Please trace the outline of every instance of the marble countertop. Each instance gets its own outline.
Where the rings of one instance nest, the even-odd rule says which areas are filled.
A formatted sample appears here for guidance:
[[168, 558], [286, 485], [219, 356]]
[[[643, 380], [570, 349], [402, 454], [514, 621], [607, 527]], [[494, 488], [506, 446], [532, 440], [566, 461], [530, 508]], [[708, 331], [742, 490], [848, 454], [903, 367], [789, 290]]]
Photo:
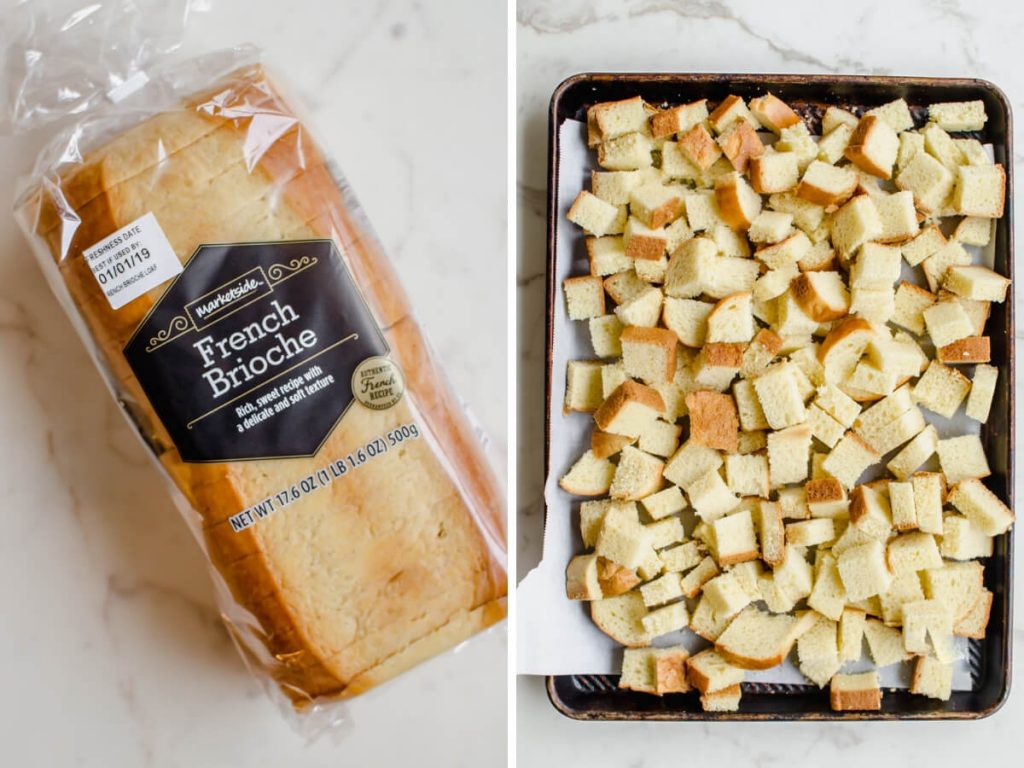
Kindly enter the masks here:
[[[246, 672], [217, 616], [204, 560], [49, 290], [7, 212], [0, 216], [0, 483], [4, 500], [0, 560], [3, 618], [0, 633], [0, 676], [8, 692], [0, 711], [5, 766], [190, 766], [488, 766], [504, 764], [506, 736], [506, 630], [504, 625], [348, 704], [348, 728], [309, 745], [292, 730]], [[506, 437], [506, 386], [505, 183], [505, 9], [472, 2], [272, 3], [219, 0], [193, 18], [185, 50], [197, 52], [245, 42], [258, 43], [305, 102], [320, 136], [352, 183], [394, 261], [455, 387], [498, 446], [496, 460], [504, 468]], [[9, 180], [28, 169], [35, 140], [0, 138], [0, 175]], [[495, 157], [487, 174], [452, 157]], [[0, 193], [0, 210], [10, 211], [11, 184]], [[465, 333], [465, 317], [473, 317], [473, 334]]]
[[[545, 252], [547, 109], [552, 91], [566, 76], [587, 71], [673, 71], [839, 73], [977, 77], [992, 80], [1006, 92], [1019, 119], [1024, 112], [1024, 78], [1017, 51], [1024, 36], [1024, 7], [1007, 0], [980, 3], [940, 1], [834, 3], [686, 0], [519, 0], [517, 10], [518, 351], [520, 394], [518, 409], [518, 578], [522, 578], [539, 559], [542, 534], [543, 460], [537, 447], [543, 443]], [[714, 760], [714, 765], [909, 765], [1001, 764], [1024, 748], [1024, 697], [1018, 691], [995, 716], [974, 723], [742, 724], [579, 723], [562, 718], [548, 703], [541, 678], [521, 677], [517, 683], [517, 755], [519, 764], [541, 767], [570, 765], [647, 767]], [[1024, 628], [1015, 628], [1013, 646], [1019, 658], [1024, 652]], [[1015, 493], [1019, 499], [1023, 489], [1019, 463]], [[1024, 148], [1024, 134], [1018, 121], [1015, 139]], [[1020, 617], [1024, 602], [1019, 589], [1015, 603]], [[1013, 288], [1019, 302], [1022, 292], [1020, 283]]]

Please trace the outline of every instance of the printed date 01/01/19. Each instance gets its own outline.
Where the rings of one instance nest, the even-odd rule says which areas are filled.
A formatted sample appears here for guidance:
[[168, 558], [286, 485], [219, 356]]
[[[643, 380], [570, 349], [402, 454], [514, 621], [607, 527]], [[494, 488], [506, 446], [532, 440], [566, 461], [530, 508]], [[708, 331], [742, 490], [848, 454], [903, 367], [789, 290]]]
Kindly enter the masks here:
[[144, 247], [114, 262], [108, 267], [95, 273], [99, 283], [102, 287], [109, 281], [124, 274], [128, 271], [140, 265], [148, 259], [149, 259], [151, 254], [148, 248]]

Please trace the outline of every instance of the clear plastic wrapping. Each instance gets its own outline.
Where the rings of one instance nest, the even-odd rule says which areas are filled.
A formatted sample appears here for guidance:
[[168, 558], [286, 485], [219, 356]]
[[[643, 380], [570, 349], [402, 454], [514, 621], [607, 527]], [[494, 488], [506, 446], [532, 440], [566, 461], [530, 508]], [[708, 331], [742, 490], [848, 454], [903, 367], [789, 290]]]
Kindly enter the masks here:
[[[251, 669], [287, 707], [318, 728], [339, 719], [336, 700], [358, 694], [505, 617], [506, 573], [503, 496], [477, 438], [434, 361], [397, 279], [349, 189], [250, 48], [233, 49], [172, 65], [159, 55], [173, 47], [172, 34], [149, 40], [136, 28], [116, 57], [84, 66], [77, 98], [49, 98], [65, 86], [66, 66], [13, 71], [7, 115], [21, 129], [73, 114], [73, 120], [47, 145], [18, 191], [15, 214], [50, 284], [76, 326], [114, 395], [166, 476], [179, 508], [208, 557], [224, 622]], [[37, 62], [67, 61], [44, 50], [49, 38], [36, 27]], [[184, 19], [188, 2], [162, 5], [168, 18]]]

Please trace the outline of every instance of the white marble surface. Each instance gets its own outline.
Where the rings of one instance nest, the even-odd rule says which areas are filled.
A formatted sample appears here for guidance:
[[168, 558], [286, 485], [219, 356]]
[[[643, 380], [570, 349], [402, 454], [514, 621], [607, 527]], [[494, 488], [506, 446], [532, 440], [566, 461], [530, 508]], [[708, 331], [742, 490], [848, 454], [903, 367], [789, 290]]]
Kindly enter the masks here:
[[[1024, 7], [1009, 0], [983, 2], [790, 2], [784, 3], [651, 0], [620, 2], [613, 0], [520, 0], [517, 9], [517, 66], [519, 403], [518, 574], [520, 579], [539, 559], [542, 530], [543, 436], [544, 292], [547, 108], [552, 91], [567, 76], [584, 71], [664, 71], [846, 73], [980, 77], [994, 81], [1007, 92], [1019, 120], [1024, 113], [1024, 78], [1017, 53], [1024, 35]], [[714, 760], [714, 765], [886, 765], [929, 766], [1012, 763], [1024, 745], [1020, 722], [1024, 714], [1024, 698], [1018, 693], [993, 718], [969, 724], [883, 723], [843, 724], [665, 724], [577, 723], [561, 717], [548, 703], [540, 677], [517, 680], [517, 755], [519, 764], [541, 767], [572, 765], [644, 767]], [[1024, 653], [1024, 628], [1014, 632], [1014, 651]], [[1015, 141], [1024, 147], [1024, 130], [1018, 125]], [[1023, 490], [1018, 469], [1016, 496]], [[1018, 616], [1024, 603], [1018, 591]], [[1019, 302], [1022, 283], [1014, 289]]]
[[[0, 676], [6, 692], [0, 705], [3, 766], [153, 766], [490, 766], [504, 764], [506, 724], [506, 632], [504, 625], [348, 705], [348, 731], [307, 746], [247, 675], [217, 618], [203, 559], [42, 279], [10, 217], [11, 183], [0, 192], [0, 488], [4, 499], [0, 545]], [[326, 144], [346, 171], [399, 270], [454, 384], [493, 438], [503, 468], [506, 428], [505, 387], [505, 8], [498, 2], [281, 3], [217, 0], [211, 12], [197, 16], [186, 46], [194, 52], [248, 41], [261, 45], [305, 100]], [[9, 180], [28, 167], [32, 139], [0, 139], [0, 176]], [[487, 170], [458, 158], [495, 158]]]

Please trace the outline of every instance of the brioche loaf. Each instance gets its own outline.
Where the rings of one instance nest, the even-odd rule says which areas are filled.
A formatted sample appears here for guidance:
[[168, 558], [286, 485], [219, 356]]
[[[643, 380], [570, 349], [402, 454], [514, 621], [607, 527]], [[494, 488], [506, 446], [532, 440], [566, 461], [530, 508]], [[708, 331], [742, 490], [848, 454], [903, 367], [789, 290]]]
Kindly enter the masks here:
[[[19, 215], [56, 261], [60, 278], [96, 346], [99, 363], [139, 431], [193, 510], [191, 515], [210, 560], [236, 603], [221, 606], [230, 630], [251, 664], [270, 675], [300, 709], [321, 697], [347, 697], [362, 692], [504, 617], [506, 589], [502, 497], [473, 433], [430, 356], [399, 283], [368, 226], [314, 142], [259, 65], [238, 70], [207, 93], [131, 127], [26, 198]], [[166, 282], [114, 310], [106, 299], [82, 252], [144, 214], [153, 213], [179, 260], [185, 264], [201, 244], [332, 239], [406, 379], [405, 397], [388, 410], [373, 410], [355, 400], [313, 457], [200, 463], [185, 462], [121, 351], [167, 288]], [[379, 456], [344, 478], [305, 496], [239, 532], [228, 519], [393, 428], [415, 421], [423, 435]]]

